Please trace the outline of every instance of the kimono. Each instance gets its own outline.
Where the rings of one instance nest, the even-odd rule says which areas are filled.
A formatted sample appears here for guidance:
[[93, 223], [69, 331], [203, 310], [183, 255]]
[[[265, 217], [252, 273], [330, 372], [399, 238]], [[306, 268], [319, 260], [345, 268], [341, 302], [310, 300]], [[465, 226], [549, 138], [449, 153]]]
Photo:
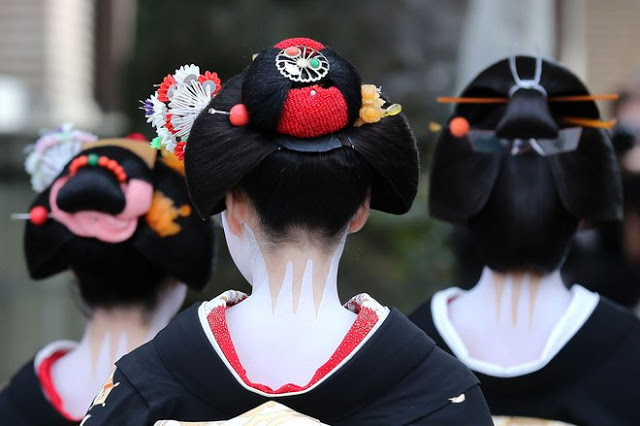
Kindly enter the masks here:
[[83, 426], [113, 425], [132, 426], [152, 425], [162, 419], [183, 422], [211, 422], [231, 419], [270, 401], [275, 401], [295, 411], [330, 425], [492, 425], [491, 418], [476, 378], [457, 360], [436, 347], [435, 343], [398, 311], [381, 306], [366, 294], [355, 297], [345, 306], [357, 314], [356, 320], [335, 352], [306, 385], [286, 384], [277, 389], [250, 381], [236, 354], [226, 322], [225, 311], [227, 306], [240, 302], [246, 296], [238, 292], [229, 291], [215, 299], [192, 307], [182, 313], [151, 341], [121, 359], [112, 379], [94, 402], [83, 422]]
[[547, 343], [544, 356], [536, 362], [501, 370], [490, 364], [471, 359], [460, 347], [458, 338], [446, 316], [446, 304], [464, 290], [452, 288], [436, 293], [431, 300], [421, 306], [409, 318], [430, 336], [441, 348], [463, 360], [480, 380], [491, 412], [497, 416], [518, 416], [552, 420], [583, 426], [615, 425], [620, 426], [640, 425], [640, 386], [640, 322], [633, 313], [575, 284], [571, 289], [574, 295], [567, 312], [556, 326], [552, 334], [563, 336]]
[[64, 410], [63, 404], [53, 385], [51, 378], [51, 368], [54, 362], [67, 353], [70, 349], [76, 345], [74, 342], [61, 341], [51, 343], [37, 353], [35, 358], [22, 367], [12, 378], [7, 387], [0, 391], [0, 425], [15, 426], [77, 426], [81, 419], [76, 419]]

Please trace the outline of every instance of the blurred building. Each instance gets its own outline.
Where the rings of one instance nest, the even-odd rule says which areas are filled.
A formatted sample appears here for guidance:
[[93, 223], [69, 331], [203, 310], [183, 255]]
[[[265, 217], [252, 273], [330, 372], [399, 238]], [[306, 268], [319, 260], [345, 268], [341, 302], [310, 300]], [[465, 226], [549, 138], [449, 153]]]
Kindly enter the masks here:
[[534, 55], [538, 46], [543, 56], [555, 58], [569, 67], [586, 82], [593, 93], [603, 93], [614, 92], [631, 79], [640, 66], [640, 24], [640, 2], [633, 0], [609, 0], [605, 2], [597, 0], [471, 0], [465, 16], [465, 22], [459, 52], [457, 87], [462, 88], [474, 75], [487, 66], [513, 52]]

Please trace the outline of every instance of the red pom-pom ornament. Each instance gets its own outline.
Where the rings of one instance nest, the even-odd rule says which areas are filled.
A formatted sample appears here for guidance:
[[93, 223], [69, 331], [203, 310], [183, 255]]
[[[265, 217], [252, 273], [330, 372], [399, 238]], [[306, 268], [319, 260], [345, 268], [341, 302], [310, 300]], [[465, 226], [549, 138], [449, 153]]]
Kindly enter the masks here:
[[467, 135], [470, 129], [470, 124], [465, 118], [461, 117], [455, 117], [450, 121], [449, 126], [449, 130], [452, 136], [457, 138], [461, 138]]
[[49, 214], [47, 210], [44, 206], [35, 206], [30, 210], [29, 215], [29, 219], [32, 224], [36, 226], [40, 226], [45, 224], [47, 222]]
[[247, 110], [244, 104], [235, 104], [230, 110], [229, 120], [233, 125], [238, 127], [247, 125], [249, 122], [249, 115]]

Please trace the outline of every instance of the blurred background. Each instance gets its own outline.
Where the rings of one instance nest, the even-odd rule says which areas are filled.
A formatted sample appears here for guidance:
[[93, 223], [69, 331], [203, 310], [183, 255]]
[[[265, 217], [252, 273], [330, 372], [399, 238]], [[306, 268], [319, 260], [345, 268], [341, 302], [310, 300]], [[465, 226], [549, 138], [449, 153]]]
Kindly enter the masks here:
[[[106, 138], [135, 131], [153, 137], [152, 128], [146, 124], [138, 102], [153, 92], [153, 85], [184, 63], [194, 63], [227, 79], [240, 71], [250, 62], [252, 54], [282, 39], [302, 35], [318, 39], [353, 61], [365, 81], [382, 86], [389, 98], [402, 104], [419, 139], [423, 170], [419, 195], [411, 212], [401, 218], [375, 213], [363, 231], [349, 239], [341, 267], [341, 292], [345, 299], [364, 290], [385, 304], [397, 306], [407, 314], [439, 289], [456, 284], [456, 270], [451, 249], [450, 226], [428, 219], [426, 197], [430, 153], [436, 136], [429, 131], [429, 122], [445, 123], [450, 107], [434, 103], [435, 96], [455, 95], [479, 70], [512, 52], [535, 54], [537, 45], [545, 56], [558, 59], [583, 78], [594, 94], [635, 87], [634, 71], [640, 63], [640, 2], [633, 0], [407, 0], [320, 0], [0, 0], [0, 241], [0, 384], [41, 347], [56, 339], [78, 339], [84, 327], [71, 276], [67, 273], [39, 283], [28, 278], [22, 252], [23, 223], [8, 219], [11, 212], [26, 212], [34, 196], [23, 166], [25, 146], [35, 141], [42, 128], [52, 129], [67, 121]], [[233, 266], [220, 237], [217, 270], [205, 294], [190, 294], [189, 303], [230, 289], [249, 290]], [[607, 116], [610, 105], [603, 105]]]

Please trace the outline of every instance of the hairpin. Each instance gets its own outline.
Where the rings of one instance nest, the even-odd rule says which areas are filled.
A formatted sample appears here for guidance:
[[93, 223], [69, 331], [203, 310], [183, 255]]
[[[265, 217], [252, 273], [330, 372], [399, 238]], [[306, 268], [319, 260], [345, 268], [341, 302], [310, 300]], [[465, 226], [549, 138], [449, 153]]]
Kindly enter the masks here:
[[29, 220], [33, 225], [38, 226], [44, 225], [48, 220], [51, 215], [48, 211], [44, 206], [35, 206], [30, 209], [29, 213], [12, 213], [9, 217], [13, 220]]
[[[546, 100], [551, 103], [560, 102], [577, 102], [600, 101], [613, 101], [618, 99], [620, 95], [613, 93], [607, 94], [586, 95], [564, 96], [560, 96], [550, 97]], [[509, 97], [439, 97], [435, 99], [439, 103], [455, 103], [478, 104], [484, 104], [505, 103], [509, 102]]]
[[616, 119], [604, 120], [580, 117], [564, 116], [559, 118], [559, 120], [565, 123], [579, 126], [583, 127], [598, 128], [609, 129], [613, 128], [617, 121]]
[[[195, 119], [208, 105], [221, 89], [221, 82], [216, 73], [206, 72], [202, 75], [198, 66], [192, 64], [182, 66], [173, 73], [165, 76], [157, 91], [147, 99], [141, 102], [148, 123], [155, 127], [158, 136], [151, 141], [151, 147], [158, 149], [163, 148], [175, 154], [182, 161], [187, 140]], [[248, 121], [248, 115], [243, 105], [237, 105], [228, 112], [209, 109], [209, 113], [213, 114], [217, 113], [229, 115], [231, 123], [237, 126], [246, 125]]]
[[365, 84], [361, 86], [362, 101], [362, 105], [359, 113], [359, 117], [354, 124], [354, 126], [359, 127], [364, 124], [375, 123], [388, 116], [394, 116], [403, 111], [401, 105], [396, 103], [392, 104], [386, 108], [383, 108], [385, 101], [381, 97], [381, 89], [372, 84]]
[[124, 183], [127, 179], [127, 175], [123, 168], [116, 160], [103, 156], [99, 156], [96, 154], [90, 154], [86, 155], [77, 156], [70, 164], [69, 169], [69, 176], [75, 176], [79, 169], [84, 167], [91, 166], [96, 167], [96, 166], [104, 168], [112, 172], [120, 183]]
[[83, 149], [84, 145], [98, 140], [97, 136], [91, 133], [75, 129], [71, 124], [65, 124], [53, 131], [47, 132], [43, 132], [41, 137], [34, 144], [27, 147], [27, 157], [25, 163], [25, 169], [31, 176], [31, 183], [33, 190], [39, 193], [46, 189], [62, 171], [67, 163]]

